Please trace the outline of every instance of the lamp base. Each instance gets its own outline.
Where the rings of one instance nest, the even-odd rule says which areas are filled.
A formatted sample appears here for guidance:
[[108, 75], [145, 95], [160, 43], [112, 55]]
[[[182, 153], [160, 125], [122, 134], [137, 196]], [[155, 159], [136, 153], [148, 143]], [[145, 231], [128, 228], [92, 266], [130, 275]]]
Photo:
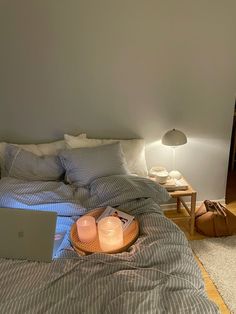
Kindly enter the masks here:
[[173, 170], [169, 172], [169, 175], [170, 177], [178, 180], [181, 179], [182, 175], [179, 171], [175, 170]]

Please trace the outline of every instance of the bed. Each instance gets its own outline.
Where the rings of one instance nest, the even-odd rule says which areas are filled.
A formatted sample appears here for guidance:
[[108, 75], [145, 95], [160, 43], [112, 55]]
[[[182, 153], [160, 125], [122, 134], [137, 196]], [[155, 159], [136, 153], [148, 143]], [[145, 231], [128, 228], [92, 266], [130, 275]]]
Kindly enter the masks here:
[[[61, 163], [56, 165], [42, 155], [33, 156], [31, 152], [13, 145], [7, 145], [0, 187], [0, 207], [42, 210], [57, 211], [57, 231], [64, 231], [66, 235], [58, 251], [56, 258], [50, 263], [42, 263], [17, 260], [0, 259], [0, 313], [133, 313], [218, 313], [218, 307], [207, 298], [201, 274], [185, 236], [179, 228], [163, 215], [160, 204], [168, 201], [169, 195], [161, 186], [141, 175], [133, 175], [128, 169], [119, 142], [101, 143], [106, 145], [58, 150]], [[110, 205], [135, 216], [139, 222], [140, 234], [137, 240], [127, 251], [116, 254], [97, 253], [84, 256], [76, 253], [70, 243], [70, 230], [73, 223], [82, 215], [95, 208], [105, 207]], [[138, 161], [128, 163], [130, 168], [135, 167], [143, 161], [141, 157]], [[65, 169], [65, 176], [63, 180], [61, 170], [58, 165]], [[99, 167], [96, 163], [101, 155]], [[143, 173], [147, 170], [142, 168]]]

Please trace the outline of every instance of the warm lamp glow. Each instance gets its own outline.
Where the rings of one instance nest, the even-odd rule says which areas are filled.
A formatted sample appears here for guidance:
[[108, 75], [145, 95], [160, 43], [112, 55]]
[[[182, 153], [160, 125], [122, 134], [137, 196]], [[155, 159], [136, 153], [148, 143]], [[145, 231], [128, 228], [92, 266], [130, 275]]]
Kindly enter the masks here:
[[83, 242], [87, 243], [92, 241], [95, 240], [97, 233], [95, 218], [91, 216], [83, 216], [76, 221], [78, 236], [80, 241]]
[[168, 131], [163, 135], [162, 140], [162, 144], [164, 145], [171, 146], [173, 149], [173, 170], [169, 173], [170, 177], [177, 179], [179, 179], [182, 177], [181, 173], [177, 170], [175, 168], [175, 154], [176, 154], [175, 150], [177, 146], [183, 145], [187, 143], [187, 138], [185, 134], [181, 131], [176, 129], [173, 129]]
[[121, 248], [123, 245], [123, 234], [122, 223], [119, 218], [111, 216], [101, 219], [98, 223], [98, 233], [101, 250], [107, 252], [112, 251]]

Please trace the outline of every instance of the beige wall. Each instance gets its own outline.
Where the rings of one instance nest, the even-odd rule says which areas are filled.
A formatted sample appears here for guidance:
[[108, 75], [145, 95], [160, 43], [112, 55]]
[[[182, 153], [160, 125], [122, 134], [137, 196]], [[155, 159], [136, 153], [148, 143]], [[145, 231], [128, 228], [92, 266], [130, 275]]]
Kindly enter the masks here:
[[104, 137], [144, 137], [149, 144], [147, 148], [147, 158], [149, 165], [161, 164], [171, 169], [171, 151], [156, 142], [166, 130], [175, 127], [185, 131], [190, 142], [177, 150], [177, 167], [188, 177], [199, 192], [199, 199], [224, 197], [226, 176], [236, 83], [236, 21], [235, 14], [236, 4], [235, 0], [178, 0], [73, 0], [38, 1], [28, 0], [0, 0], [0, 139], [21, 142], [38, 142], [62, 137], [64, 132], [75, 133], [85, 130], [89, 136]]

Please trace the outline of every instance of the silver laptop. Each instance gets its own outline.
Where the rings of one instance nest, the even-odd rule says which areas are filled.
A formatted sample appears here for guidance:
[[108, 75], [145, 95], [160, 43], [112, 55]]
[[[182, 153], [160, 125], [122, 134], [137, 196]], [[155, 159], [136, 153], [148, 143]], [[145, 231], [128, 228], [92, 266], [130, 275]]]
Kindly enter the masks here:
[[0, 208], [0, 257], [16, 259], [22, 259], [38, 261], [51, 262], [53, 255], [54, 239], [57, 215], [56, 213], [47, 211], [42, 211], [26, 210], [10, 208]]

